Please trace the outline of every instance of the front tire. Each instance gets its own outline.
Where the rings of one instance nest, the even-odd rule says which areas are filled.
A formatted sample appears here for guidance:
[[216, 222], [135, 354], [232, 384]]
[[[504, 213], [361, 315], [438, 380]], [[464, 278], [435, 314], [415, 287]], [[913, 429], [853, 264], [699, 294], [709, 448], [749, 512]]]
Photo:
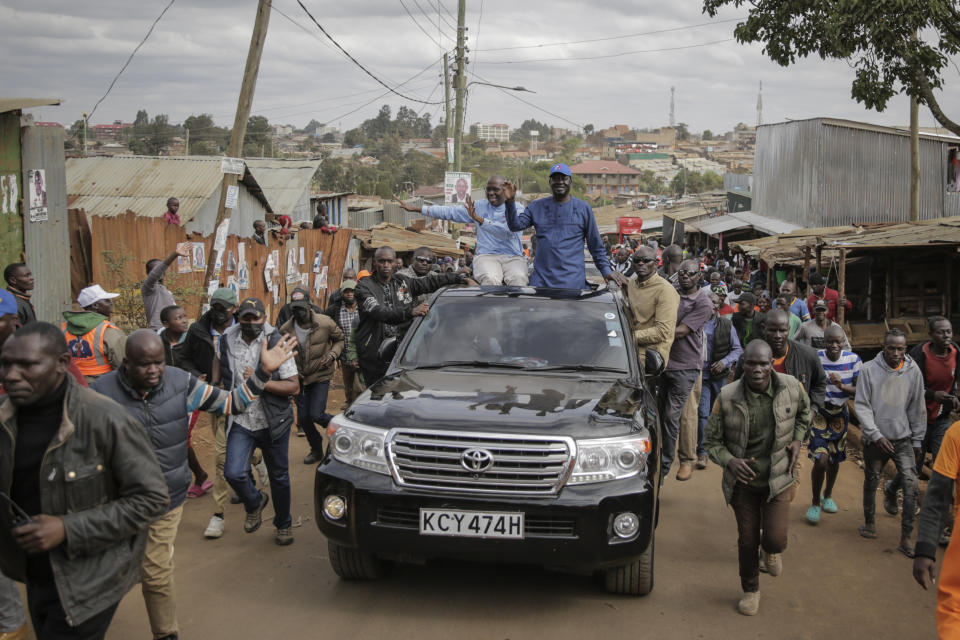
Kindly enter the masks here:
[[382, 578], [386, 570], [386, 563], [372, 554], [341, 545], [328, 540], [328, 552], [330, 565], [336, 574], [341, 578], [347, 580], [376, 580]]
[[649, 545], [640, 557], [634, 562], [604, 571], [605, 588], [607, 592], [623, 595], [645, 596], [652, 591], [654, 583], [654, 541], [652, 537]]

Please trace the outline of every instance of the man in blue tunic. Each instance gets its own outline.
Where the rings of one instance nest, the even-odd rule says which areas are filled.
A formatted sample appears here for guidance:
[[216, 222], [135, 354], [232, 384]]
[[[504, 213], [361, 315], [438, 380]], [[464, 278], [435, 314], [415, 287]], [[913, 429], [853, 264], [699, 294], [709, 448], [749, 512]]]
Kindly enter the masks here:
[[536, 229], [537, 249], [530, 284], [535, 287], [578, 289], [588, 288], [583, 253], [584, 241], [591, 253], [595, 265], [606, 280], [625, 286], [628, 282], [627, 278], [611, 268], [591, 207], [585, 202], [570, 195], [572, 177], [570, 169], [566, 164], [558, 163], [551, 168], [549, 180], [552, 196], [531, 202], [522, 213], [518, 213], [515, 201], [516, 187], [508, 181], [503, 183], [503, 192], [505, 200], [505, 212], [508, 228], [512, 231], [522, 231], [531, 225]]

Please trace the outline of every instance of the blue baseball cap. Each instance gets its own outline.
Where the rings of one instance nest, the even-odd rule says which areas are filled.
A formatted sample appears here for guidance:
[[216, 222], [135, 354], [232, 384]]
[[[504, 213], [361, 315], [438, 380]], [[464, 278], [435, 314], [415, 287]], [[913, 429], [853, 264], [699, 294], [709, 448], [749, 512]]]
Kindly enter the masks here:
[[550, 170], [549, 175], [560, 173], [572, 177], [572, 173], [569, 166], [563, 163], [556, 163]]
[[7, 315], [17, 315], [17, 303], [13, 294], [6, 290], [0, 289], [0, 317]]

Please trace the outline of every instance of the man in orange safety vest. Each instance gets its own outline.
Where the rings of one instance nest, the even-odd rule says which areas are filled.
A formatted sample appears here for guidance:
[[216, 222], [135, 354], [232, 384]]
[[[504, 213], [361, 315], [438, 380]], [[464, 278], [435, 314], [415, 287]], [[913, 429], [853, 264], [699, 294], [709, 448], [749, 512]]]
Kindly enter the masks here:
[[64, 320], [62, 327], [74, 363], [89, 382], [119, 367], [122, 362], [124, 355], [126, 337], [122, 330], [109, 322], [113, 304], [112, 300], [120, 294], [107, 292], [97, 283], [82, 290], [78, 296], [77, 301], [84, 311], [67, 311], [63, 313]]

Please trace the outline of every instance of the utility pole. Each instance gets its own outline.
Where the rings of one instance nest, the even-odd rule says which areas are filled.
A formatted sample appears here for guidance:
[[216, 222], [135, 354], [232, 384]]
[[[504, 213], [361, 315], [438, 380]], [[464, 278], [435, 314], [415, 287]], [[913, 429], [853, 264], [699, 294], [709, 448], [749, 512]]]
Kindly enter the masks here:
[[86, 112], [84, 112], [83, 115], [83, 156], [87, 156], [87, 134], [88, 116]]
[[458, 0], [458, 21], [455, 75], [454, 79], [456, 91], [456, 111], [454, 136], [455, 140], [455, 170], [459, 172], [462, 168], [462, 137], [465, 102], [465, 69], [467, 61], [466, 55], [465, 36], [466, 29], [465, 24], [466, 0]]
[[190, 132], [189, 128], [185, 128], [185, 137], [184, 156], [189, 156], [189, 144]]
[[911, 169], [910, 192], [910, 204], [909, 221], [919, 221], [920, 170], [919, 153], [919, 128], [918, 123], [919, 119], [918, 115], [919, 109], [916, 97], [910, 96], [910, 155]]
[[[271, 10], [272, 0], [259, 0], [238, 102], [235, 119], [227, 152], [228, 157], [237, 158], [242, 155], [243, 142], [250, 113]], [[241, 176], [231, 173], [223, 173], [217, 216], [214, 227], [214, 234], [225, 217], [225, 205], [228, 187], [236, 187]], [[213, 278], [217, 253], [212, 242], [208, 257], [207, 266], [203, 286], [206, 287], [208, 282]]]
[[443, 77], [445, 97], [445, 124], [446, 134], [444, 147], [446, 151], [447, 161], [447, 170], [452, 172], [454, 165], [454, 159], [448, 149], [449, 141], [452, 137], [453, 125], [451, 118], [450, 86], [448, 54], [444, 52], [443, 59]]

